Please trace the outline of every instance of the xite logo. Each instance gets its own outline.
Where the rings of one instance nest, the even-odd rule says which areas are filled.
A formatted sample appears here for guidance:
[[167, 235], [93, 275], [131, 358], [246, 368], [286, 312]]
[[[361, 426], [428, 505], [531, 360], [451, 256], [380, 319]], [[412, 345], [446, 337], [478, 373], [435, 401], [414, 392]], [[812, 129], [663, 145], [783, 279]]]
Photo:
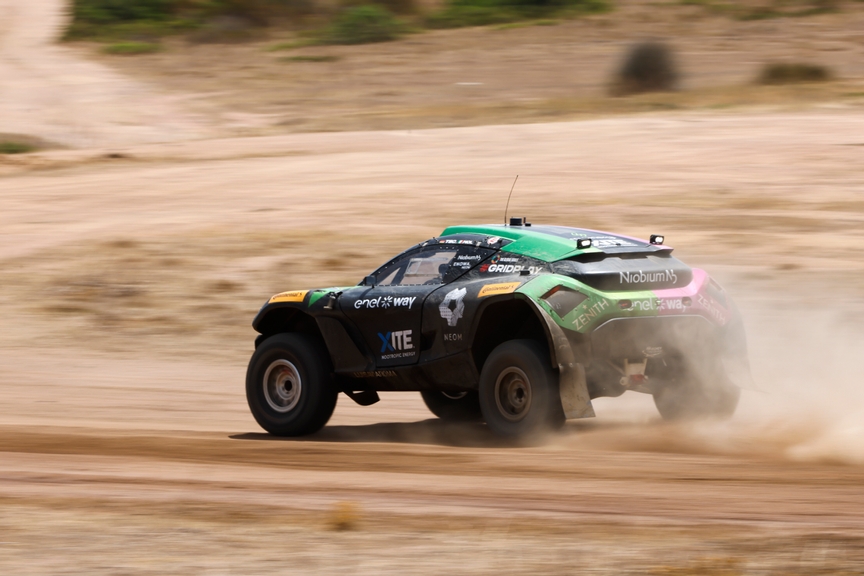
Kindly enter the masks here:
[[399, 331], [387, 332], [386, 334], [378, 333], [378, 336], [381, 341], [381, 348], [380, 353], [383, 354], [390, 352], [409, 350], [413, 349], [412, 338], [412, 330]]

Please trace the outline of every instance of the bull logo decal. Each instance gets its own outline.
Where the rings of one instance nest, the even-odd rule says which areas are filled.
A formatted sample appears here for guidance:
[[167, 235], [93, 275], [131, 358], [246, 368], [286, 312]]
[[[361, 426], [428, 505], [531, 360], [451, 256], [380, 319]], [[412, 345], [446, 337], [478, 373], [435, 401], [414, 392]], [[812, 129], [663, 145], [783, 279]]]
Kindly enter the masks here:
[[447, 321], [448, 326], [455, 327], [462, 316], [464, 312], [464, 304], [463, 300], [467, 292], [466, 288], [459, 288], [451, 291], [447, 294], [438, 308], [442, 318]]

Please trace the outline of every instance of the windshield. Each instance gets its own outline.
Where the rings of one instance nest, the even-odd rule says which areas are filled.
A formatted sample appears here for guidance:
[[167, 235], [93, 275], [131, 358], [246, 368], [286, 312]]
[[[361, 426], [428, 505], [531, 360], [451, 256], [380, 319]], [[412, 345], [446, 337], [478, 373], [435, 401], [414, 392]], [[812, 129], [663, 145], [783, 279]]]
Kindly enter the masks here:
[[456, 256], [457, 252], [451, 249], [445, 250], [438, 249], [418, 252], [398, 260], [379, 272], [377, 284], [384, 286], [436, 284], [442, 283], [451, 261]]

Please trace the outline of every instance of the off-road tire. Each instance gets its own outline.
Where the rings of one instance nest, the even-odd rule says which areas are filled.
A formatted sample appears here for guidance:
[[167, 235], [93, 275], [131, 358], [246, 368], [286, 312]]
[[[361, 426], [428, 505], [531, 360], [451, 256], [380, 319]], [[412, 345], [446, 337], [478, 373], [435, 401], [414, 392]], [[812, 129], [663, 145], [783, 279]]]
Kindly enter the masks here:
[[480, 408], [479, 397], [477, 391], [469, 391], [458, 394], [451, 394], [438, 391], [422, 391], [421, 395], [425, 404], [433, 414], [442, 420], [452, 422], [482, 422], [482, 416]]
[[663, 420], [672, 421], [692, 420], [701, 418], [721, 420], [731, 418], [737, 407], [740, 396], [740, 388], [724, 381], [723, 377], [701, 380], [695, 376], [685, 380], [669, 383], [661, 387], [653, 396], [655, 405]]
[[330, 418], [336, 405], [338, 391], [333, 380], [326, 353], [309, 337], [301, 334], [289, 333], [272, 336], [261, 343], [253, 354], [247, 370], [246, 389], [247, 402], [254, 417], [261, 427], [271, 434], [279, 436], [300, 436], [314, 433], [322, 428]]
[[560, 400], [557, 375], [550, 366], [548, 353], [541, 344], [533, 340], [511, 340], [496, 347], [485, 361], [480, 374], [479, 395], [481, 413], [489, 428], [497, 435], [508, 439], [526, 441], [535, 436], [560, 428], [565, 420]]

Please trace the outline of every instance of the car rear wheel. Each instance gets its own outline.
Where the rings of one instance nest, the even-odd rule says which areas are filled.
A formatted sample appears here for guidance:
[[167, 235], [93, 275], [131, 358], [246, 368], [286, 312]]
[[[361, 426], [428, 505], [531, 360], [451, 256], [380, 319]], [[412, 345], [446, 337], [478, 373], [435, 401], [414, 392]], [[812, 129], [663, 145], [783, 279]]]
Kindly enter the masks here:
[[740, 389], [725, 380], [724, 376], [702, 377], [690, 374], [682, 378], [663, 384], [653, 395], [655, 405], [664, 420], [671, 421], [691, 420], [700, 418], [719, 419], [728, 419], [735, 413], [740, 397]]
[[301, 334], [280, 334], [264, 340], [252, 356], [247, 372], [246, 388], [247, 402], [256, 421], [269, 433], [280, 436], [299, 436], [313, 433], [321, 429], [331, 417], [337, 400], [338, 392], [328, 367], [326, 354], [309, 338]]
[[425, 404], [434, 415], [443, 420], [454, 422], [477, 422], [482, 421], [478, 392], [468, 391], [458, 393], [451, 393], [436, 391], [422, 391], [421, 395]]
[[480, 377], [479, 397], [481, 412], [489, 428], [497, 435], [513, 439], [527, 439], [536, 434], [560, 428], [565, 419], [560, 401], [557, 376], [550, 366], [545, 348], [533, 340], [513, 340], [503, 343], [494, 349], [483, 366]]

